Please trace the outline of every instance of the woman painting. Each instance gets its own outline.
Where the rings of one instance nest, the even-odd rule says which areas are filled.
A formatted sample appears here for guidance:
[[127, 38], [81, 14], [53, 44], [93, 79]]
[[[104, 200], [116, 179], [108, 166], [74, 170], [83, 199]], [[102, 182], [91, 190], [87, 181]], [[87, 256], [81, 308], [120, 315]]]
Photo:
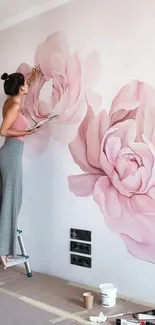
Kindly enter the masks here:
[[27, 132], [28, 123], [21, 109], [21, 105], [22, 97], [28, 93], [28, 87], [32, 80], [34, 80], [37, 76], [37, 70], [33, 68], [33, 72], [28, 82], [22, 73], [13, 73], [9, 75], [5, 72], [1, 77], [4, 82], [4, 92], [8, 97], [3, 106], [2, 112], [3, 114], [3, 120], [0, 129], [0, 135], [6, 138], [3, 145], [0, 149], [0, 266], [4, 269], [6, 269], [7, 263], [10, 259], [15, 257], [17, 230], [17, 218], [19, 214], [22, 202], [22, 156], [23, 152], [24, 136], [31, 135], [38, 130], [36, 129]]

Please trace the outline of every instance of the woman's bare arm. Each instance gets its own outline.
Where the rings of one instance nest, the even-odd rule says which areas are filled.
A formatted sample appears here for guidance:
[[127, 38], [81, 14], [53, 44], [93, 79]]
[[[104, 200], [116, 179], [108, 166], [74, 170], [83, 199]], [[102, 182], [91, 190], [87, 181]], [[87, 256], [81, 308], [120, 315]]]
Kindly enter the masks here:
[[40, 72], [39, 69], [35, 68], [33, 68], [31, 76], [27, 79], [28, 85], [30, 86], [33, 80], [34, 81], [36, 79]]
[[11, 128], [11, 126], [14, 122], [18, 116], [20, 112], [20, 105], [18, 103], [14, 103], [11, 108], [5, 115], [2, 123], [0, 128], [0, 132], [1, 136], [7, 137], [11, 136], [15, 137], [19, 136], [23, 136], [32, 134], [37, 131], [35, 130], [28, 131], [22, 130], [16, 130]]

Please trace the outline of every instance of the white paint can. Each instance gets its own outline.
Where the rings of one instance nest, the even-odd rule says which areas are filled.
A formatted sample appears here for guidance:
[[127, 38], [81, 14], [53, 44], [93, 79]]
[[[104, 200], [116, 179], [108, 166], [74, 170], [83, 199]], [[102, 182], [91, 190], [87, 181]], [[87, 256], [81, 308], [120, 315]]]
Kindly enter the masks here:
[[117, 292], [117, 288], [114, 284], [110, 283], [106, 283], [104, 284], [100, 284], [99, 286], [100, 294], [100, 298], [101, 306], [106, 307], [114, 307], [116, 303]]

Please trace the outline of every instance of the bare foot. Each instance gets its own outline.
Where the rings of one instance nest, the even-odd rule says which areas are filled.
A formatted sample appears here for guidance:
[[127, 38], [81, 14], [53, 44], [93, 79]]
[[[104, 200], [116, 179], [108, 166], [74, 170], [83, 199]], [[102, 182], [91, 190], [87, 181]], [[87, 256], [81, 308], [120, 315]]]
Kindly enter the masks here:
[[14, 260], [13, 256], [7, 256], [6, 258], [6, 262], [10, 262], [14, 261]]
[[0, 256], [0, 267], [4, 270], [6, 270], [6, 256]]

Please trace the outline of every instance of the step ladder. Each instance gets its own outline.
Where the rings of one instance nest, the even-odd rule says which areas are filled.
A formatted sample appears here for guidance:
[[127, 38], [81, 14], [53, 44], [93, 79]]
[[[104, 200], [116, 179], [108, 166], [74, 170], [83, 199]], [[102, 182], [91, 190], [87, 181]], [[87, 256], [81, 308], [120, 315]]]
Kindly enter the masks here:
[[24, 248], [24, 243], [22, 237], [22, 229], [21, 231], [19, 227], [17, 227], [17, 236], [20, 249], [21, 253], [22, 254], [18, 254], [14, 260], [9, 262], [8, 261], [6, 266], [7, 268], [10, 267], [22, 264], [26, 265], [25, 266], [27, 277], [31, 278], [32, 276], [32, 274], [28, 259], [29, 259], [29, 257], [26, 253], [25, 246]]

